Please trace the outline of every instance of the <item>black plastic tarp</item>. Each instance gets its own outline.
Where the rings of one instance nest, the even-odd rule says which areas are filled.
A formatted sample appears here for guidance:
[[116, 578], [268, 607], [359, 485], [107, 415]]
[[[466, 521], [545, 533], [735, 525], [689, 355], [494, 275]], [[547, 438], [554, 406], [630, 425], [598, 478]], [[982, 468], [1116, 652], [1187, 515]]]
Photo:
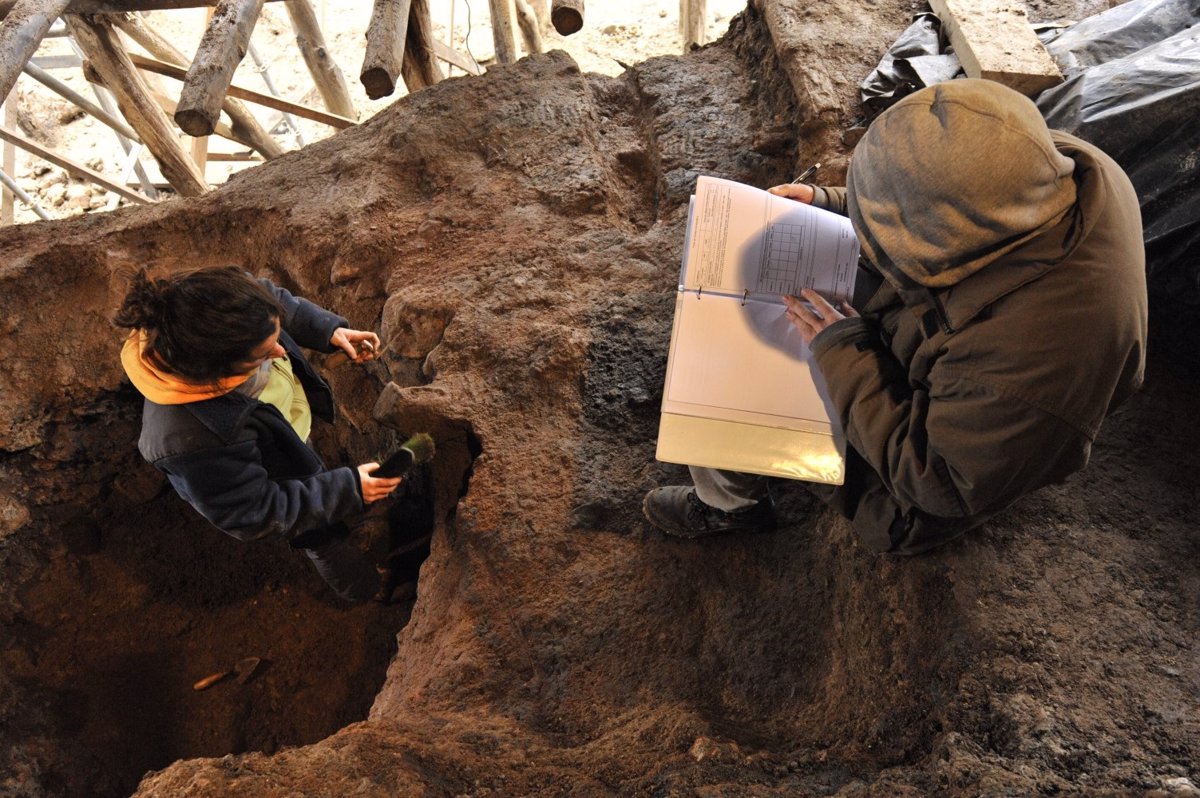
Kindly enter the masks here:
[[[1063, 84], [1042, 93], [1036, 101], [1049, 125], [1094, 143], [1118, 161], [1129, 175], [1141, 202], [1151, 293], [1167, 313], [1200, 313], [1200, 3], [1195, 0], [1133, 0], [1063, 30], [1046, 45], [1069, 79]], [[1190, 329], [1200, 329], [1194, 320]]]
[[877, 67], [860, 85], [861, 98], [868, 119], [873, 118], [903, 96], [925, 86], [952, 79], [962, 70], [959, 60], [940, 40], [940, 21], [934, 13], [924, 12], [916, 15], [910, 25], [897, 39], [885, 54]]

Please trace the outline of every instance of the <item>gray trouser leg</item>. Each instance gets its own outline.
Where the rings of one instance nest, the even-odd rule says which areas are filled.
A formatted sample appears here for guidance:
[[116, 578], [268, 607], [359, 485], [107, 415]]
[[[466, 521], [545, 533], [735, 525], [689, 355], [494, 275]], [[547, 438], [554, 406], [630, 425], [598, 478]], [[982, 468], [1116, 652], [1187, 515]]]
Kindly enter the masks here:
[[309, 557], [318, 573], [324, 580], [342, 599], [352, 602], [362, 602], [371, 599], [377, 591], [380, 580], [379, 572], [348, 538], [341, 537], [313, 548], [305, 548], [304, 553]]
[[765, 476], [694, 466], [688, 466], [696, 489], [696, 496], [707, 505], [728, 512], [739, 510], [753, 505], [768, 496], [768, 480]]

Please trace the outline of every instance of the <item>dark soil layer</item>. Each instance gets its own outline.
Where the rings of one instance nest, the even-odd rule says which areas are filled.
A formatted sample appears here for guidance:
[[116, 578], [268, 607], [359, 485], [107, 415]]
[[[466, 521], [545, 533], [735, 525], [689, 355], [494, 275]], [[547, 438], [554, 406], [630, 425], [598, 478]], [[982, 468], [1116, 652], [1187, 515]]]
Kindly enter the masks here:
[[[639, 517], [645, 489], [684, 479], [684, 470], [652, 459], [687, 197], [699, 172], [765, 185], [790, 179], [802, 162], [846, 163], [839, 131], [853, 120], [854, 86], [908, 21], [908, 2], [777, 3], [752, 6], [723, 41], [682, 58], [654, 59], [615, 79], [584, 75], [555, 53], [421, 91], [340, 136], [250, 172], [206, 198], [0, 233], [0, 309], [16, 356], [1, 360], [0, 559], [6, 671], [0, 675], [1, 788], [17, 795], [69, 794], [90, 777], [111, 793], [130, 788], [137, 770], [189, 755], [141, 782], [138, 796], [523, 795], [869, 796], [1190, 793], [1200, 749], [1200, 585], [1195, 476], [1200, 466], [1200, 428], [1190, 422], [1200, 387], [1157, 357], [1146, 389], [1106, 423], [1085, 473], [1029, 498], [947, 549], [911, 560], [878, 557], [859, 548], [848, 527], [793, 482], [779, 485], [784, 524], [776, 534], [687, 543], [663, 539]], [[122, 292], [121, 270], [147, 260], [164, 270], [231, 259], [382, 331], [388, 356], [368, 370], [332, 370], [345, 420], [319, 442], [330, 461], [358, 462], [395, 442], [396, 430], [428, 429], [438, 438], [436, 531], [415, 606], [342, 610], [285, 547], [240, 545], [195, 522], [134, 453], [138, 404], [121, 382], [114, 337], [104, 320]], [[191, 682], [249, 655], [271, 660], [256, 680], [192, 693]], [[381, 688], [379, 669], [407, 618]], [[105, 757], [122, 765], [96, 776]]]
[[[3, 646], [3, 663], [21, 706], [6, 707], [7, 732], [44, 753], [35, 763], [41, 772], [13, 773], [17, 780], [0, 786], [0, 794], [40, 794], [72, 796], [123, 796], [132, 793], [143, 774], [181, 758], [278, 749], [318, 741], [351, 722], [364, 719], [395, 651], [395, 634], [408, 619], [412, 597], [388, 607], [379, 604], [347, 609], [328, 591], [302, 555], [282, 544], [240, 544], [212, 528], [162, 485], [148, 465], [127, 458], [106, 497], [86, 513], [46, 527], [47, 537], [35, 551], [36, 576], [22, 586]], [[230, 677], [201, 693], [191, 689], [194, 682], [254, 655], [264, 662], [245, 685]], [[99, 425], [125, 443], [134, 440], [135, 428], [111, 416]], [[131, 503], [130, 491], [159, 495], [149, 501]]]

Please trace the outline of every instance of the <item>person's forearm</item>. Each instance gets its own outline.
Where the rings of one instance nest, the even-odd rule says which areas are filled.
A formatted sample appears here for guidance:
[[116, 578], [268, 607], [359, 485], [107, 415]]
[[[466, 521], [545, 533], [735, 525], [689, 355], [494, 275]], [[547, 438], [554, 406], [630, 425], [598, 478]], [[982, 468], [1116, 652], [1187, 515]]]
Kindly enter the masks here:
[[845, 187], [817, 186], [812, 186], [814, 193], [811, 204], [815, 207], [821, 208], [842, 215], [847, 215], [846, 196], [846, 191]]
[[823, 333], [814, 343], [813, 351], [850, 444], [877, 473], [889, 492], [902, 506], [919, 508], [931, 514], [949, 518], [962, 517], [968, 512], [942, 457], [926, 428], [929, 400], [928, 392], [912, 390], [902, 365], [882, 343], [876, 328], [869, 321], [848, 319]]

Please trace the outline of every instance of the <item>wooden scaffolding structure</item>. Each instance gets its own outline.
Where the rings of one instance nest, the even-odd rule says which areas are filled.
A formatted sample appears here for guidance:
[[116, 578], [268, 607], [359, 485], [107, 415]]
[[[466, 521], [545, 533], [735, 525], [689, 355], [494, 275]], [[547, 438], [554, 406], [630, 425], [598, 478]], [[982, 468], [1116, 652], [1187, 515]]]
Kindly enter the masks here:
[[[158, 200], [158, 188], [139, 160], [143, 150], [151, 154], [165, 183], [180, 196], [196, 196], [207, 191], [208, 136], [216, 135], [247, 147], [246, 153], [213, 154], [212, 160], [267, 160], [283, 154], [284, 148], [252, 113], [247, 103], [276, 110], [298, 136], [297, 117], [340, 129], [356, 124], [358, 114], [342, 72], [331, 56], [311, 0], [0, 0], [0, 102], [6, 111], [0, 118], [0, 224], [12, 223], [14, 198], [23, 202], [42, 218], [50, 218], [15, 181], [16, 148], [61, 167], [73, 176], [109, 191], [110, 209], [122, 199], [139, 204]], [[484, 71], [473, 57], [435, 38], [428, 0], [373, 0], [359, 80], [372, 101], [392, 95], [400, 81], [412, 93], [444, 79], [443, 64], [476, 75]], [[125, 162], [115, 180], [18, 133], [13, 100], [19, 75], [31, 78], [112, 130], [125, 153]], [[233, 84], [234, 72], [247, 53], [260, 62], [249, 38], [267, 2], [283, 4], [294, 32], [296, 46], [325, 108], [314, 108], [279, 97], [262, 67], [269, 94]], [[496, 64], [513, 63], [520, 55], [518, 39], [526, 53], [543, 52], [542, 34], [552, 26], [566, 36], [583, 26], [584, 0], [488, 0]], [[143, 12], [207, 7], [207, 27], [191, 59], [152, 26]], [[680, 0], [680, 25], [685, 52], [703, 43], [705, 0]], [[96, 90], [97, 104], [52, 75], [50, 68], [79, 68]], [[69, 37], [77, 57], [34, 57], [46, 37]], [[180, 82], [179, 94], [162, 89], [151, 74]]]
[[[358, 116], [341, 70], [331, 57], [310, 0], [0, 0], [0, 102], [9, 96], [21, 74], [42, 84], [115, 132], [128, 156], [124, 177], [113, 180], [30, 139], [17, 131], [12, 102], [0, 122], [4, 158], [0, 159], [0, 192], [8, 205], [8, 217], [0, 212], [0, 223], [10, 222], [13, 196], [48, 217], [14, 181], [14, 146], [132, 202], [154, 202], [158, 192], [136, 158], [142, 147], [152, 155], [165, 181], [179, 195], [196, 196], [210, 189], [205, 176], [208, 136], [218, 135], [250, 148], [245, 158], [271, 159], [285, 151], [245, 105], [251, 103], [339, 129], [355, 124]], [[411, 93], [444, 79], [443, 63], [475, 75], [484, 70], [473, 58], [435, 39], [428, 0], [374, 0], [359, 79], [370, 99], [392, 95], [400, 81]], [[314, 108], [233, 84], [234, 71], [251, 48], [250, 36], [265, 2], [282, 2], [293, 28], [296, 44], [325, 108]], [[519, 54], [512, 43], [518, 24], [527, 52], [541, 52], [540, 30], [548, 23], [548, 14], [533, 11], [546, 0], [491, 0], [497, 62], [511, 63]], [[87, 81], [103, 88], [99, 105], [73, 90], [38, 63], [35, 54], [46, 37], [70, 36]], [[143, 11], [210, 7], [206, 31], [190, 59], [150, 25]], [[180, 81], [178, 96], [159, 90], [146, 78], [149, 73]], [[189, 148], [179, 131], [193, 138]], [[132, 51], [135, 43], [145, 54]]]

